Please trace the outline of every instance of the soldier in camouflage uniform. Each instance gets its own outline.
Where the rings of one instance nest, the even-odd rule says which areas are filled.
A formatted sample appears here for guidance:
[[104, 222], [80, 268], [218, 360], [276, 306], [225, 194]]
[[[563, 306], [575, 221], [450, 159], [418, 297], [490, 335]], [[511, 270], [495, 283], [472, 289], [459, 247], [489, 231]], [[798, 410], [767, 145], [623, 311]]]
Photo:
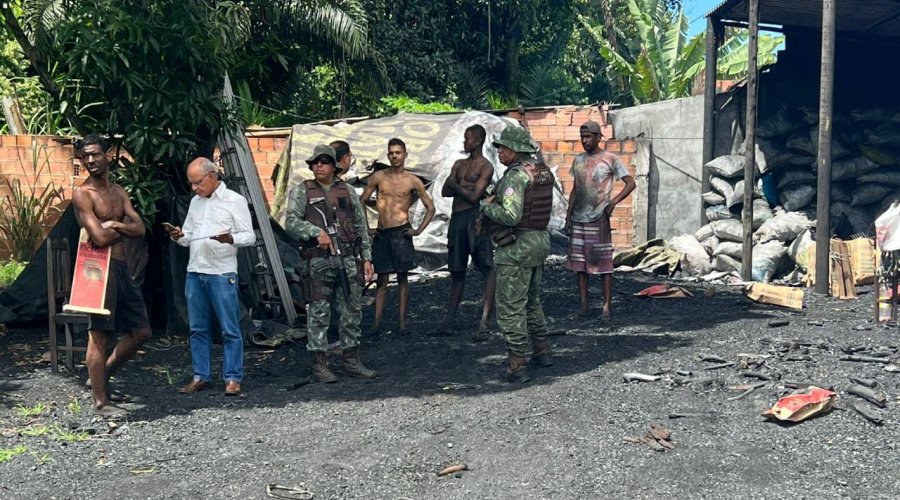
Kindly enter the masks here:
[[[308, 343], [307, 347], [313, 356], [312, 375], [316, 381], [324, 383], [336, 382], [337, 378], [328, 367], [327, 348], [327, 332], [330, 322], [332, 301], [336, 301], [337, 310], [340, 316], [339, 333], [343, 352], [342, 365], [344, 371], [355, 378], [373, 378], [377, 373], [366, 368], [359, 359], [362, 284], [372, 279], [371, 248], [364, 211], [357, 194], [335, 175], [341, 171], [336, 164], [335, 150], [331, 146], [319, 145], [307, 160], [315, 178], [302, 183], [297, 189], [286, 217], [286, 231], [302, 242], [301, 251], [304, 261], [301, 271], [306, 284]], [[330, 257], [334, 245], [338, 246], [341, 256], [338, 260], [342, 263], [349, 279], [351, 297], [345, 298], [340, 279], [340, 269], [332, 267]], [[334, 239], [326, 231], [326, 215], [338, 229]]]
[[492, 144], [497, 148], [500, 161], [508, 167], [497, 186], [495, 195], [481, 202], [481, 211], [489, 221], [488, 230], [494, 242], [498, 245], [494, 259], [497, 270], [496, 311], [498, 323], [505, 337], [508, 354], [508, 364], [501, 372], [501, 377], [507, 381], [523, 383], [529, 381], [526, 357], [530, 337], [533, 363], [544, 368], [552, 365], [547, 329], [540, 298], [543, 264], [549, 252], [549, 234], [547, 230], [552, 207], [553, 175], [547, 166], [530, 156], [537, 151], [525, 130], [518, 127], [507, 127]]

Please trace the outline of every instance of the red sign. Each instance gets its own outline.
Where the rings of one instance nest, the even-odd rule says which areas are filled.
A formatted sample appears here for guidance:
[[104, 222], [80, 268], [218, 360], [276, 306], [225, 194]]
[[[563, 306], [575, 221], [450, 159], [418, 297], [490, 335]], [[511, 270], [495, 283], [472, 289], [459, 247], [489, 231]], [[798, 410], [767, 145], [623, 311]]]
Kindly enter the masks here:
[[109, 276], [110, 258], [110, 247], [95, 248], [88, 238], [86, 230], [82, 229], [80, 234], [69, 303], [64, 306], [63, 310], [67, 312], [79, 312], [103, 315], [109, 315], [110, 311], [105, 308], [105, 302], [106, 288]]

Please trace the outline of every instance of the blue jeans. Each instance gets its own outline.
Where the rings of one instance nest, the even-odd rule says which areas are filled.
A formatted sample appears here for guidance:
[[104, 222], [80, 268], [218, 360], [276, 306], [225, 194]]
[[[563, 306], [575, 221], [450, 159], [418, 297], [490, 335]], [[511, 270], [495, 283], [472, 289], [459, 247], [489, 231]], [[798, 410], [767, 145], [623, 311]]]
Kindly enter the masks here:
[[209, 382], [211, 380], [210, 365], [212, 342], [210, 333], [213, 311], [217, 317], [222, 333], [224, 350], [223, 377], [226, 381], [232, 380], [240, 382], [243, 376], [243, 341], [239, 321], [238, 282], [236, 272], [217, 275], [188, 272], [185, 285], [190, 331], [190, 348], [195, 378]]

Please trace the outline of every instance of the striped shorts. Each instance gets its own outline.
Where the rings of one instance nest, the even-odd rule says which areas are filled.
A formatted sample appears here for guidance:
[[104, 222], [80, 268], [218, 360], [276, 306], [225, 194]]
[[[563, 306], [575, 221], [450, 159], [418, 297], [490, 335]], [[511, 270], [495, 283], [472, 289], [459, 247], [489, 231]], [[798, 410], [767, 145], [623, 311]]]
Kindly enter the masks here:
[[585, 272], [589, 274], [607, 274], [613, 272], [613, 249], [611, 241], [611, 230], [608, 215], [603, 215], [600, 219], [587, 223], [573, 222], [569, 245], [568, 258], [566, 265], [567, 269], [578, 272]]

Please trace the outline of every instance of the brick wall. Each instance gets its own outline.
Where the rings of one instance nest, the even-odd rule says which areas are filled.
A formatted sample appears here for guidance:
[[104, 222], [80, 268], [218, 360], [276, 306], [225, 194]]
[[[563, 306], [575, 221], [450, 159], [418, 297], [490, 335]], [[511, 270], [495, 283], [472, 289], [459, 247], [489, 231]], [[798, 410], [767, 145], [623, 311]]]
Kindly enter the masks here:
[[[608, 123], [606, 108], [573, 106], [525, 111], [524, 116], [516, 111], [505, 115], [526, 123], [533, 138], [540, 143], [545, 160], [549, 165], [557, 167], [558, 177], [567, 195], [572, 185], [571, 167], [573, 160], [582, 150], [580, 143], [579, 126], [587, 120], [594, 120], [601, 125], [605, 137], [614, 137], [612, 126]], [[72, 189], [81, 184], [86, 176], [84, 172], [74, 175], [75, 166], [70, 138], [43, 136], [0, 136], [0, 196], [8, 196], [8, 190], [4, 178], [15, 176], [29, 182], [32, 176], [23, 174], [23, 167], [30, 173], [33, 139], [41, 151], [41, 159], [47, 158], [49, 162], [46, 170], [38, 179], [38, 184], [42, 186], [52, 181], [55, 185], [62, 188], [66, 199], [71, 199]], [[270, 132], [248, 134], [249, 146], [258, 170], [266, 200], [269, 204], [274, 198], [274, 186], [271, 178], [275, 167], [288, 141], [288, 135], [274, 135]], [[632, 195], [616, 207], [611, 218], [614, 247], [619, 250], [631, 247], [634, 241]], [[634, 175], [635, 141], [610, 139], [600, 143], [601, 147], [618, 155], [630, 173]], [[9, 258], [4, 246], [0, 245], [0, 259]]]

